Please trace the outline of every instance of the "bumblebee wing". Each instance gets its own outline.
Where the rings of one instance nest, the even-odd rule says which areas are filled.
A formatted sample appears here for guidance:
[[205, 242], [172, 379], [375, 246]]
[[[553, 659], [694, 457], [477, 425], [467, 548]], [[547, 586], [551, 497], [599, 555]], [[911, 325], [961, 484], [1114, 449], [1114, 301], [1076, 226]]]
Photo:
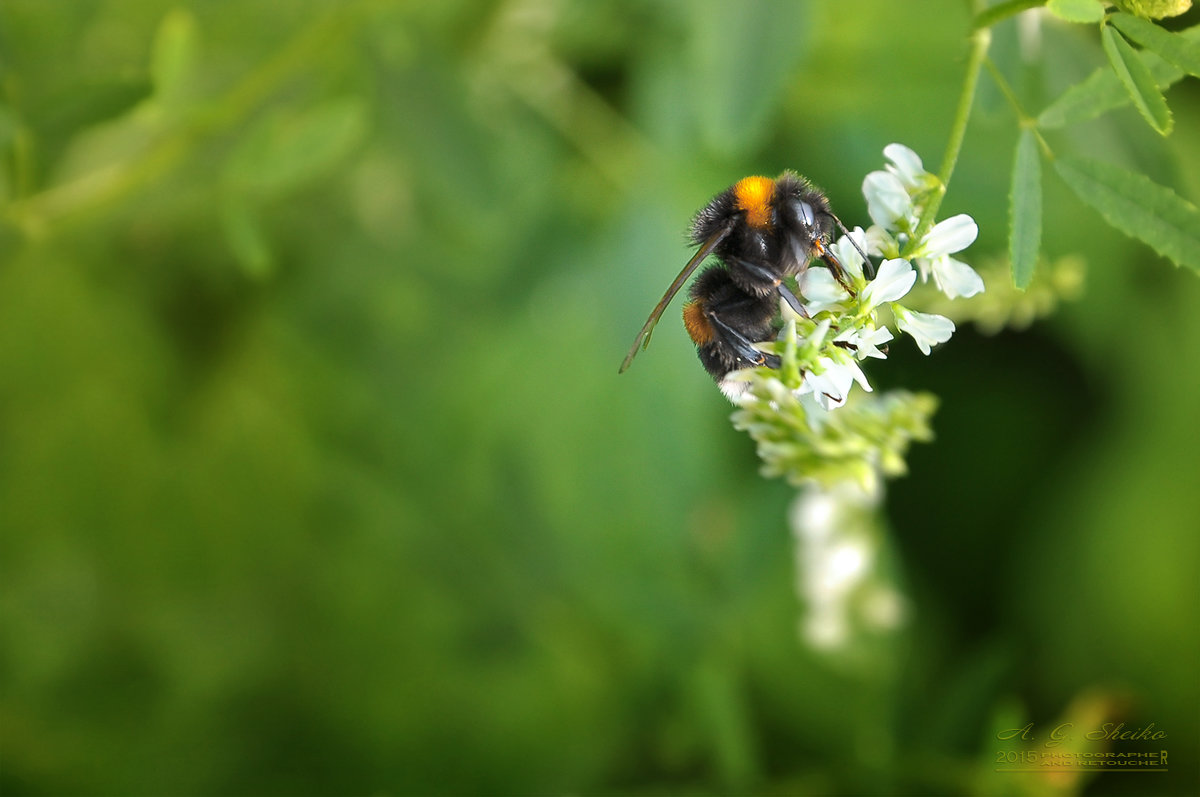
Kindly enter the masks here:
[[674, 296], [692, 273], [712, 252], [729, 233], [732, 225], [726, 225], [709, 237], [684, 267], [668, 288], [637, 335], [619, 370], [621, 374], [628, 368], [640, 349], [648, 347], [652, 331]]

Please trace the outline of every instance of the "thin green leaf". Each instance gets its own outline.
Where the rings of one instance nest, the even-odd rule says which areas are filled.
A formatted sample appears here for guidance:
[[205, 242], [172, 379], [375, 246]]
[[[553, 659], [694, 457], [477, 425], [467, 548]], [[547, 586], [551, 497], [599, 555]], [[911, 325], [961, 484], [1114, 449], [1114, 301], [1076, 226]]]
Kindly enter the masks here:
[[1088, 159], [1063, 157], [1055, 160], [1055, 167], [1061, 177], [1080, 199], [1100, 212], [1110, 225], [1130, 236], [1146, 242], [1156, 251], [1176, 264], [1200, 271], [1200, 209], [1168, 188], [1153, 182], [1143, 175], [1129, 172], [1119, 167]]
[[148, 77], [141, 75], [124, 75], [116, 76], [102, 75], [98, 79], [85, 81], [69, 86], [46, 101], [46, 118], [50, 120], [47, 130], [48, 134], [66, 136], [101, 122], [112, 120], [125, 114], [152, 95], [153, 87]]
[[266, 117], [246, 136], [227, 162], [225, 176], [228, 185], [239, 191], [257, 196], [279, 195], [294, 189], [324, 173], [350, 152], [365, 132], [366, 122], [364, 105], [359, 99], [347, 98], [327, 101], [318, 106], [297, 111], [280, 111]]
[[1124, 86], [1135, 106], [1151, 126], [1162, 135], [1168, 135], [1173, 124], [1171, 113], [1151, 71], [1134, 48], [1113, 27], [1105, 25], [1101, 30], [1102, 43], [1112, 69]]
[[[1109, 111], [1129, 104], [1131, 99], [1121, 82], [1111, 69], [1100, 67], [1084, 80], [1070, 87], [1040, 113], [1037, 119], [1038, 126], [1043, 129], [1054, 129], [1089, 120]], [[1150, 69], [1159, 87], [1165, 88], [1180, 80], [1185, 73], [1152, 53], [1143, 53], [1143, 60]]]
[[1030, 128], [1023, 128], [1018, 139], [1013, 168], [1010, 198], [1010, 231], [1009, 248], [1013, 281], [1017, 288], [1025, 290], [1031, 282], [1039, 255], [1042, 226], [1042, 201], [1041, 164], [1035, 134]]
[[149, 69], [157, 99], [161, 102], [168, 103], [179, 98], [194, 72], [198, 57], [199, 46], [196, 20], [189, 10], [176, 8], [167, 13], [158, 27], [152, 47]]
[[1049, 0], [1046, 7], [1049, 12], [1060, 19], [1073, 23], [1098, 23], [1104, 18], [1104, 6], [1097, 0]]
[[1139, 44], [1147, 50], [1155, 52], [1163, 59], [1191, 75], [1200, 77], [1200, 48], [1186, 38], [1183, 33], [1173, 33], [1147, 20], [1124, 13], [1116, 13], [1110, 17], [1110, 22], [1131, 40]]
[[268, 279], [274, 273], [276, 263], [269, 242], [253, 209], [243, 197], [230, 196], [223, 201], [220, 208], [220, 219], [226, 241], [246, 275], [252, 279], [260, 281]]

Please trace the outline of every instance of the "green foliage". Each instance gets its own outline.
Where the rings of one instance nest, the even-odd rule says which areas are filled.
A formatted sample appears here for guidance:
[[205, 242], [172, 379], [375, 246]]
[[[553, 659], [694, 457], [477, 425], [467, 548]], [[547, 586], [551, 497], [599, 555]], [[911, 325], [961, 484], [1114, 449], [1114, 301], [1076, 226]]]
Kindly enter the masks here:
[[1022, 290], [1026, 289], [1032, 280], [1041, 244], [1042, 206], [1041, 164], [1035, 135], [1032, 130], [1025, 129], [1020, 132], [1013, 168], [1010, 195], [1010, 231], [1009, 250], [1012, 267], [1012, 278], [1015, 285]]
[[1153, 129], [1162, 135], [1171, 133], [1173, 122], [1171, 112], [1157, 86], [1155, 78], [1140, 56], [1125, 39], [1110, 26], [1106, 25], [1101, 28], [1101, 39], [1111, 67], [1133, 102], [1134, 106]]
[[[1200, 64], [1200, 26], [1172, 33], [1140, 16], [1119, 12], [1107, 15], [1102, 4], [1093, 0], [1050, 1], [1045, 6], [1056, 18], [1075, 23], [1099, 23], [1100, 41], [1109, 66], [1070, 86], [1031, 120], [1025, 113], [1019, 100], [994, 64], [988, 66], [1021, 121], [1010, 198], [1010, 249], [1014, 282], [1020, 286], [1028, 285], [1038, 258], [1039, 236], [1030, 234], [1041, 227], [1041, 190], [1033, 190], [1034, 169], [1041, 171], [1033, 145], [1033, 135], [1051, 157], [1054, 149], [1040, 136], [1039, 129], [1049, 131], [1084, 122], [1131, 103], [1151, 128], [1164, 137], [1171, 133], [1175, 121], [1162, 91], [1186, 75], [1196, 75]], [[1144, 178], [1110, 181], [1102, 198], [1080, 195], [1085, 202], [1102, 208], [1103, 215], [1114, 227], [1149, 244], [1179, 265], [1187, 265], [1176, 253], [1188, 252], [1185, 242], [1200, 234], [1194, 218], [1184, 210], [1170, 188]], [[1030, 8], [1028, 4], [1009, 2], [989, 7], [976, 15], [975, 26], [978, 32]], [[1151, 211], [1152, 222], [1142, 227], [1113, 210], [1117, 204], [1170, 208], [1167, 219]], [[1077, 193], [1084, 184], [1069, 167], [1057, 170]], [[1142, 51], [1134, 48], [1126, 36], [1142, 46]], [[1017, 190], [1017, 180], [1023, 180], [1023, 190]], [[1151, 13], [1143, 16], [1160, 17], [1167, 14]], [[1166, 230], [1166, 240], [1158, 237]]]
[[[1147, 20], [1122, 13], [1112, 15], [1110, 22], [1129, 38], [1141, 45], [1148, 51], [1156, 54], [1192, 76], [1200, 77], [1200, 48], [1185, 35], [1169, 32]], [[1197, 28], [1191, 28], [1193, 35], [1197, 34]]]
[[[1071, 86], [1038, 114], [1037, 121], [1039, 127], [1048, 130], [1058, 129], [1093, 119], [1107, 112], [1131, 104], [1132, 98], [1111, 68], [1098, 68], [1086, 79]], [[1184, 75], [1182, 71], [1152, 53], [1145, 53], [1145, 59], [1159, 87], [1166, 88], [1178, 82]], [[1194, 28], [1187, 40], [1194, 45], [1200, 41], [1200, 28]]]
[[1131, 236], [1139, 238], [1176, 263], [1200, 271], [1200, 210], [1173, 192], [1142, 176], [1105, 163], [1088, 159], [1063, 157], [1055, 161], [1055, 168], [1080, 199], [1098, 210], [1111, 225]]
[[279, 111], [263, 117], [255, 123], [231, 153], [225, 165], [223, 180], [229, 190], [259, 198], [268, 198], [287, 194], [318, 178], [341, 163], [358, 145], [366, 129], [365, 111], [362, 101], [356, 98], [335, 98], [298, 111]]
[[194, 16], [184, 8], [176, 7], [167, 13], [159, 27], [153, 43], [148, 70], [150, 80], [154, 88], [156, 101], [166, 106], [176, 100], [183, 101], [187, 99], [188, 82], [195, 79], [199, 55], [197, 24]]
[[983, 334], [994, 335], [1005, 330], [1027, 330], [1033, 323], [1054, 315], [1064, 301], [1076, 301], [1083, 294], [1086, 278], [1086, 263], [1080, 255], [1069, 255], [1043, 264], [1029, 284], [1023, 287], [1013, 283], [1009, 257], [995, 257], [981, 264], [978, 269], [986, 287], [985, 291], [972, 297], [949, 300], [932, 290], [923, 290], [915, 301], [928, 310], [950, 317], [959, 325], [971, 323]]

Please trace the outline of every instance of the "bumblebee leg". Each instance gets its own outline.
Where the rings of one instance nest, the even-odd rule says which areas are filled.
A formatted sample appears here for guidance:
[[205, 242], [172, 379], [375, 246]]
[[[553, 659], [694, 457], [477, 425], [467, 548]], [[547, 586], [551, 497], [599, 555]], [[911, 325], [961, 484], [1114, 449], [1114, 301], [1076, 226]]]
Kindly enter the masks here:
[[777, 287], [777, 291], [793, 310], [803, 318], [809, 318], [810, 316], [799, 299], [786, 284], [781, 281]]
[[738, 266], [761, 281], [769, 283], [775, 283], [779, 282], [779, 278], [777, 274], [770, 269], [739, 257], [731, 256], [726, 259], [731, 263]]
[[741, 333], [724, 322], [721, 318], [711, 311], [706, 311], [705, 314], [716, 332], [727, 346], [734, 351], [738, 358], [745, 361], [751, 365], [778, 368], [780, 363], [779, 356], [755, 349], [751, 341]]
[[772, 271], [768, 269], [741, 258], [729, 257], [729, 261], [765, 282], [772, 284], [780, 295], [798, 315], [804, 318], [809, 318], [808, 314], [800, 301], [781, 278]]

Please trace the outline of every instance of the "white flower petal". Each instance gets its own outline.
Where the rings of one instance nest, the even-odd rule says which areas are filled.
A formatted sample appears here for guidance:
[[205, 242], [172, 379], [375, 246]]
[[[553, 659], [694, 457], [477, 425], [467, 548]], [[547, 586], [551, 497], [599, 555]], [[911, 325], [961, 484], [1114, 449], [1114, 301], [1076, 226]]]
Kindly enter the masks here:
[[822, 357], [817, 360], [817, 365], [822, 369], [821, 373], [808, 372], [804, 379], [811, 387], [817, 403], [825, 409], [830, 410], [841, 406], [845, 403], [848, 392], [854, 380], [854, 376], [847, 369], [828, 358]]
[[955, 329], [954, 323], [944, 316], [913, 311], [898, 305], [893, 305], [893, 311], [896, 317], [897, 325], [900, 330], [910, 335], [921, 351], [926, 355], [930, 354], [931, 346], [944, 342], [950, 338]]
[[899, 221], [913, 214], [912, 202], [901, 180], [894, 174], [884, 171], [876, 171], [868, 174], [864, 180], [862, 190], [868, 205], [868, 212], [874, 222], [882, 227], [893, 230], [899, 229]]
[[855, 348], [855, 356], [859, 361], [869, 357], [880, 359], [886, 359], [886, 355], [877, 346], [892, 340], [893, 336], [891, 332], [887, 327], [875, 328], [870, 323], [860, 328], [851, 328], [838, 335], [834, 340], [846, 343]]
[[906, 295], [914, 284], [917, 276], [911, 264], [906, 260], [897, 258], [884, 261], [880, 266], [876, 278], [869, 283], [860, 295], [862, 307], [867, 310], [886, 302], [894, 302]]
[[814, 399], [821, 408], [827, 411], [829, 411], [843, 407], [846, 401], [845, 396], [837, 397], [823, 391], [818, 393], [814, 392]]
[[827, 410], [835, 409], [845, 404], [852, 385], [856, 382], [866, 391], [871, 392], [872, 388], [855, 360], [849, 359], [842, 363], [827, 357], [822, 357], [817, 359], [817, 366], [821, 369], [821, 373], [808, 373], [805, 377], [805, 381], [818, 405]]
[[805, 307], [809, 314], [813, 315], [834, 306], [848, 298], [848, 294], [837, 282], [829, 270], [821, 267], [811, 267], [806, 270], [800, 281], [800, 292], [806, 300]]
[[976, 222], [967, 214], [959, 214], [937, 223], [924, 238], [919, 249], [920, 255], [933, 258], [958, 252], [971, 245], [977, 239], [978, 229]]
[[925, 173], [920, 157], [911, 149], [896, 142], [884, 147], [883, 154], [894, 166], [889, 170], [897, 175], [906, 188], [916, 188], [921, 187]]
[[[856, 227], [849, 236], [843, 235], [839, 237], [837, 241], [829, 246], [829, 250], [843, 267], [851, 274], [857, 278], [863, 278], [863, 260], [858, 250], [867, 251], [867, 235], [860, 227]], [[857, 242], [858, 248], [854, 247]]]
[[850, 372], [853, 378], [865, 392], [873, 392], [873, 389], [868, 380], [865, 374], [855, 360], [850, 360], [844, 367]]
[[829, 414], [825, 407], [821, 406], [817, 401], [811, 385], [805, 380], [793, 393], [803, 409], [807, 424], [812, 431], [818, 432], [829, 422]]
[[899, 256], [900, 247], [896, 237], [879, 225], [873, 225], [865, 232], [866, 244], [865, 250], [870, 256], [886, 258]]
[[969, 265], [947, 256], [932, 260], [931, 265], [932, 274], [939, 289], [949, 298], [964, 297], [969, 297], [984, 291], [985, 287], [982, 278]]
[[932, 274], [931, 259], [927, 257], [917, 257], [912, 261], [919, 274], [922, 283], [927, 283]]

